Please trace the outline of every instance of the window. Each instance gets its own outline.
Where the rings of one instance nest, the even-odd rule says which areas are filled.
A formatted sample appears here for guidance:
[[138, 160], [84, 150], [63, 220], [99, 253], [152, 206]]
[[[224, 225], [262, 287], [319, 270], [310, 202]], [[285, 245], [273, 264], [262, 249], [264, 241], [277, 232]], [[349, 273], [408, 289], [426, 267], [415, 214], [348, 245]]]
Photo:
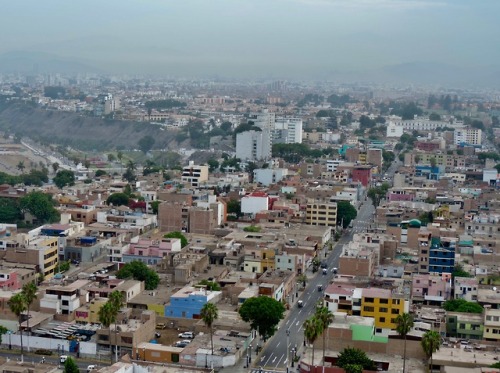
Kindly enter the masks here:
[[391, 309], [391, 314], [394, 314], [399, 315], [399, 310], [397, 309]]
[[374, 312], [374, 307], [366, 306], [364, 306], [363, 310], [366, 312]]
[[466, 327], [464, 323], [460, 323], [462, 324], [459, 324], [459, 328], [461, 329], [465, 329], [465, 327]]
[[374, 302], [374, 298], [366, 298], [365, 296], [364, 301], [368, 303], [372, 303]]
[[380, 299], [379, 303], [382, 304], [388, 304], [388, 302], [389, 304], [388, 299]]
[[379, 312], [383, 313], [387, 313], [388, 312], [388, 308], [382, 307], [383, 308], [379, 308]]
[[379, 322], [384, 323], [385, 323], [385, 317], [380, 317], [379, 320]]

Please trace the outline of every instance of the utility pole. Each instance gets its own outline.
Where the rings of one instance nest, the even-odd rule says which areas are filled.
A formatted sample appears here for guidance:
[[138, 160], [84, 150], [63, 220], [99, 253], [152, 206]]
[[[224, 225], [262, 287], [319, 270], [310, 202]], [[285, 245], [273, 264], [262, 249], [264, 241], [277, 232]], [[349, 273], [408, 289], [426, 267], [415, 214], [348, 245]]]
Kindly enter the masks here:
[[286, 331], [287, 340], [286, 341], [286, 372], [288, 373], [289, 367], [288, 369], [289, 363], [289, 340], [290, 330], [289, 327]]

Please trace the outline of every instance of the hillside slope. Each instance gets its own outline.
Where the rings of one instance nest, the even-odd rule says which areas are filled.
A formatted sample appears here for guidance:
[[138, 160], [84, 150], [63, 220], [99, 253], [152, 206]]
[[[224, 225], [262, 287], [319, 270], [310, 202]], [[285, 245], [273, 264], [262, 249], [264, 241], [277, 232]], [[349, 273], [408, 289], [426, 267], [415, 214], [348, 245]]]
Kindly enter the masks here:
[[152, 136], [155, 140], [154, 149], [169, 149], [174, 150], [177, 145], [175, 141], [176, 131], [162, 129], [158, 126], [147, 123], [106, 120], [99, 118], [79, 116], [75, 113], [42, 110], [29, 105], [16, 103], [6, 106], [0, 112], [0, 130], [6, 130], [10, 133], [19, 133], [34, 140], [52, 144], [68, 145], [77, 149], [86, 150], [104, 150], [120, 148], [127, 149], [138, 148], [137, 142], [144, 136]]

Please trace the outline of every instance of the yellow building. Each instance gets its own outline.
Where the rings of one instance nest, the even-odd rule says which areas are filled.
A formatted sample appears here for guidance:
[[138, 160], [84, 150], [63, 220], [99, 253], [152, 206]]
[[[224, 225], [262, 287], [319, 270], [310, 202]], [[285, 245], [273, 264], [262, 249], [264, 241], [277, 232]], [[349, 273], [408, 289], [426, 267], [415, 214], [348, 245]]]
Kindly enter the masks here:
[[101, 307], [106, 303], [107, 299], [105, 298], [99, 298], [93, 300], [85, 305], [75, 310], [75, 321], [82, 323], [99, 323], [99, 318], [98, 314]]
[[334, 202], [320, 202], [312, 199], [307, 201], [306, 218], [306, 223], [310, 225], [335, 227], [337, 222], [337, 204]]
[[257, 248], [249, 250], [244, 260], [243, 269], [245, 272], [256, 273], [262, 273], [268, 270], [275, 270], [275, 253], [274, 249], [270, 249], [266, 247], [267, 248]]
[[404, 298], [395, 296], [388, 289], [370, 288], [366, 288], [361, 290], [361, 300], [360, 315], [366, 317], [373, 317], [375, 320], [375, 328], [396, 329], [396, 319], [398, 315], [408, 312], [409, 304]]
[[5, 255], [4, 259], [9, 262], [37, 265], [40, 269], [40, 273], [42, 273], [45, 279], [51, 279], [58, 271], [58, 267], [59, 263], [58, 258], [58, 238], [49, 236], [37, 236], [33, 238], [26, 239], [22, 245], [18, 243], [7, 249]]

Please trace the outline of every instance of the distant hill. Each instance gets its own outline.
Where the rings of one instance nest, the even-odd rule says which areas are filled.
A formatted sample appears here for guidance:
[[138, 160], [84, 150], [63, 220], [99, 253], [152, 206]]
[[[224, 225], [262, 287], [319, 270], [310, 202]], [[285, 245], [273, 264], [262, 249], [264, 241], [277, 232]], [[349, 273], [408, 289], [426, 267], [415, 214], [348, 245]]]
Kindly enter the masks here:
[[7, 106], [0, 111], [0, 130], [6, 130], [10, 133], [19, 133], [30, 138], [52, 144], [61, 144], [84, 150], [109, 150], [119, 148], [131, 149], [138, 148], [138, 140], [147, 135], [152, 136], [155, 140], [154, 149], [174, 149], [177, 145], [175, 138], [176, 131], [163, 130], [158, 126], [147, 123], [112, 120], [105, 120], [100, 118], [79, 116], [75, 113], [43, 110], [26, 104], [14, 103]]
[[83, 73], [103, 73], [103, 71], [88, 64], [83, 63], [75, 59], [65, 58], [55, 55], [47, 53], [39, 52], [13, 51], [8, 53], [0, 54], [0, 73], [60, 73], [64, 74]]

